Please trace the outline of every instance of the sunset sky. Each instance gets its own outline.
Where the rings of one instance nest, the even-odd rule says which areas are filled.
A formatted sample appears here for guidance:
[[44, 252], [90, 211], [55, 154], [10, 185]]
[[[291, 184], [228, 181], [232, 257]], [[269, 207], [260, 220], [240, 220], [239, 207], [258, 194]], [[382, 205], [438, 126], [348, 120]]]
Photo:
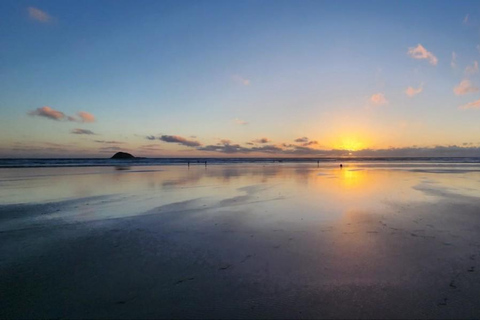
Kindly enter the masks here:
[[107, 157], [120, 150], [139, 156], [159, 157], [174, 156], [242, 157], [247, 156], [441, 156], [480, 156], [480, 3], [476, 1], [130, 1], [3, 1], [0, 6], [0, 157]]

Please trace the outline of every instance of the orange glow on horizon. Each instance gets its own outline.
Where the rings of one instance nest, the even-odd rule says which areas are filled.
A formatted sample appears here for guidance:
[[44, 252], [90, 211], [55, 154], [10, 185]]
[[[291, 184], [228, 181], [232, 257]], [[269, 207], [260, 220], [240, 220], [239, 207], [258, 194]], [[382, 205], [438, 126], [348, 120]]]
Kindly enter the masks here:
[[346, 137], [342, 138], [337, 142], [333, 144], [334, 148], [337, 149], [349, 151], [356, 151], [367, 148], [367, 144], [359, 139], [351, 137]]

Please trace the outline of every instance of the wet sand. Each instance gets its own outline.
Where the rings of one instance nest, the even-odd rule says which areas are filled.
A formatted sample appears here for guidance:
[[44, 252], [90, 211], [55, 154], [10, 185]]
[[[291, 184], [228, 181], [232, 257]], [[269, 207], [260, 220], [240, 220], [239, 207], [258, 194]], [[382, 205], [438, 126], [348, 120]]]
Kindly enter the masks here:
[[369, 164], [349, 164], [340, 169], [333, 165], [285, 164], [260, 165], [238, 164], [188, 168], [178, 166], [152, 167], [118, 171], [112, 168], [16, 169], [0, 170], [0, 317], [6, 318], [480, 318], [480, 173], [476, 166], [404, 166]]

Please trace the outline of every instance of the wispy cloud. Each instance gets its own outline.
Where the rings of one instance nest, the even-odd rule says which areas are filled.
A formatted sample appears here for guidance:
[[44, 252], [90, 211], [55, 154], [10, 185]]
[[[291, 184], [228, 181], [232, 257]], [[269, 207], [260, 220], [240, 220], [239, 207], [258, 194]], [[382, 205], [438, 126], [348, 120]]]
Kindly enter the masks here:
[[91, 114], [87, 112], [81, 111], [76, 114], [79, 116], [81, 122], [89, 123], [94, 122], [95, 122], [95, 117]]
[[271, 142], [271, 140], [267, 138], [261, 138], [253, 140], [254, 143], [264, 144], [270, 142]]
[[50, 22], [52, 19], [52, 17], [50, 15], [43, 11], [37, 8], [33, 7], [28, 7], [27, 9], [29, 17], [33, 20], [35, 20], [39, 22], [46, 23]]
[[412, 97], [422, 92], [423, 90], [423, 85], [420, 85], [420, 87], [416, 89], [410, 86], [405, 90], [405, 94], [410, 97]]
[[95, 121], [95, 117], [91, 114], [87, 112], [81, 111], [77, 113], [78, 117], [65, 115], [63, 112], [56, 110], [48, 106], [43, 106], [45, 107], [38, 108], [32, 111], [28, 112], [29, 115], [35, 116], [39, 116], [54, 120], [61, 121], [66, 120], [66, 121], [86, 123], [90, 123]]
[[[294, 140], [294, 141], [298, 143], [302, 143], [300, 144], [305, 147], [313, 145], [318, 145], [318, 141], [314, 140], [312, 140], [310, 141], [308, 137], [301, 137]], [[283, 144], [284, 147], [297, 147], [297, 146], [289, 144]]]
[[479, 69], [477, 60], [476, 62], [475, 60], [472, 66], [467, 66], [465, 70], [465, 74], [468, 75], [472, 75], [478, 73]]
[[148, 140], [153, 140], [157, 139], [164, 142], [171, 143], [175, 143], [186, 146], [191, 147], [197, 147], [201, 146], [201, 143], [197, 141], [191, 140], [189, 140], [183, 137], [174, 135], [163, 135], [157, 138], [153, 136], [146, 136], [147, 141]]
[[309, 138], [308, 140], [308, 137], [301, 137], [296, 139], [293, 141], [300, 143], [304, 142], [308, 142]]
[[245, 121], [237, 118], [233, 120], [235, 121], [234, 122], [239, 125], [246, 125], [249, 123]]
[[314, 140], [310, 141], [309, 141], [302, 144], [302, 146], [307, 146], [318, 145], [318, 141]]
[[454, 52], [452, 52], [452, 56], [450, 65], [451, 65], [452, 68], [456, 68], [457, 64], [456, 65], [457, 58], [457, 54]]
[[72, 130], [71, 133], [74, 134], [90, 135], [94, 135], [95, 133], [90, 130], [84, 129], [76, 128]]
[[66, 117], [64, 113], [54, 109], [48, 106], [43, 106], [45, 107], [38, 108], [35, 110], [28, 112], [29, 115], [36, 116], [44, 117], [50, 119], [60, 121], [60, 120], [64, 120]]
[[460, 106], [459, 109], [465, 110], [470, 109], [480, 109], [480, 100], [476, 100], [476, 101], [471, 102], [465, 105]]
[[388, 104], [388, 100], [385, 97], [383, 93], [376, 93], [371, 96], [369, 100], [375, 105], [379, 105], [377, 106]]
[[95, 140], [93, 141], [97, 143], [108, 144], [124, 144], [124, 142], [109, 140], [111, 141], [105, 140]]
[[455, 86], [453, 90], [456, 95], [462, 95], [470, 93], [478, 92], [479, 90], [479, 88], [474, 86], [470, 80], [464, 79], [466, 80], [462, 80], [459, 85]]
[[429, 60], [429, 63], [435, 66], [437, 65], [438, 61], [437, 57], [431, 52], [430, 52], [424, 47], [420, 44], [418, 44], [417, 47], [410, 47], [408, 50], [407, 54], [411, 57], [415, 59], [425, 59]]
[[239, 75], [233, 75], [232, 78], [233, 81], [237, 83], [245, 86], [249, 86], [250, 84], [250, 80], [243, 77]]
[[468, 24], [469, 20], [469, 14], [466, 14], [466, 15], [463, 20], [463, 24]]

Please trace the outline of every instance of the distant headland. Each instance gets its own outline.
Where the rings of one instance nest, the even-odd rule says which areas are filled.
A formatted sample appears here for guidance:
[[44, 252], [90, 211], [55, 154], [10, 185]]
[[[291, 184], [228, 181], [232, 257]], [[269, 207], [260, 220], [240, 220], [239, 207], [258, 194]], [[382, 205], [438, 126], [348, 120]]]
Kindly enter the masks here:
[[124, 152], [118, 152], [112, 156], [111, 159], [133, 159], [136, 157], [132, 155], [132, 154]]

